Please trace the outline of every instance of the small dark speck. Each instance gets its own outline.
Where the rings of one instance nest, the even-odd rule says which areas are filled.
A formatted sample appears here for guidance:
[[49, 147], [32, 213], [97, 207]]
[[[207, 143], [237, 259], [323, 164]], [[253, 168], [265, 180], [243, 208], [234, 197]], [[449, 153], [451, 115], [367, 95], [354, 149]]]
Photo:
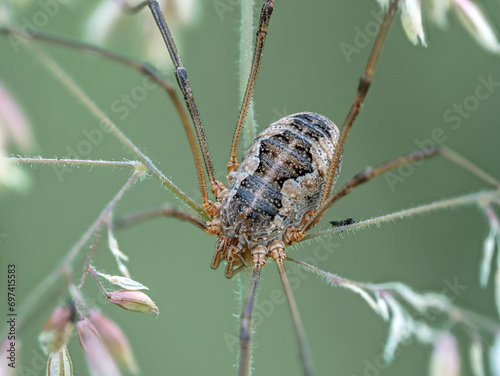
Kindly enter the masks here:
[[346, 218], [348, 219], [337, 221], [330, 221], [330, 223], [332, 226], [333, 227], [341, 227], [351, 225], [355, 223], [355, 221], [351, 218]]

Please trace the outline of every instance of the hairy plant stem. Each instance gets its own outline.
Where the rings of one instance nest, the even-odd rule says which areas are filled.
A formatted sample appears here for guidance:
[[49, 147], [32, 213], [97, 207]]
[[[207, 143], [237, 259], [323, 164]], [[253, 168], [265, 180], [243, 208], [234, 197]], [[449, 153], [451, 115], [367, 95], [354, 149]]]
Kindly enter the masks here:
[[101, 167], [126, 167], [131, 168], [135, 170], [139, 170], [144, 167], [141, 162], [135, 161], [115, 161], [93, 160], [66, 159], [64, 158], [41, 158], [13, 157], [5, 158], [8, 162], [15, 163], [38, 164], [48, 164], [52, 165], [56, 164], [69, 165], [84, 165]]
[[389, 214], [358, 222], [350, 225], [338, 227], [310, 234], [304, 237], [303, 241], [335, 234], [348, 230], [352, 230], [359, 229], [373, 225], [377, 225], [384, 222], [394, 221], [393, 220], [412, 216], [418, 214], [428, 213], [435, 210], [452, 208], [472, 204], [478, 204], [485, 202], [496, 201], [496, 198], [500, 198], [500, 190], [492, 190], [490, 191], [484, 191], [476, 192], [457, 197], [415, 207], [414, 208], [406, 209]]

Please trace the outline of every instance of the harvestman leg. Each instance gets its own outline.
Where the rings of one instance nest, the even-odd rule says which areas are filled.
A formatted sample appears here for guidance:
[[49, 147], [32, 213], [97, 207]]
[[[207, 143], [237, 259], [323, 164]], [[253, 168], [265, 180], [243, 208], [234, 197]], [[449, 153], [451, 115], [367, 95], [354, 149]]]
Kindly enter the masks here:
[[[394, 0], [390, 6], [382, 24], [371, 53], [364, 73], [361, 78], [355, 99], [340, 134], [333, 158], [330, 166], [322, 199], [322, 204], [317, 211], [319, 215], [313, 215], [305, 225], [310, 223], [315, 224], [325, 210], [320, 211], [327, 200], [333, 185], [334, 176], [338, 166], [343, 148], [349, 131], [360, 109], [371, 82], [373, 71], [387, 33], [395, 12], [397, 8], [398, 0]], [[296, 304], [290, 287], [283, 262], [286, 257], [285, 255], [283, 242], [276, 242], [274, 249], [271, 253], [272, 257], [276, 261], [292, 314], [296, 332], [298, 337], [301, 355], [304, 371], [306, 375], [312, 375], [313, 373], [307, 347], [305, 335]], [[357, 180], [350, 181], [354, 185], [346, 187], [344, 195], [354, 188], [356, 185], [368, 180], [366, 171], [365, 175], [359, 176]], [[395, 167], [393, 163], [389, 162], [381, 167], [384, 171]], [[398, 158], [398, 163], [408, 163]], [[424, 158], [422, 156], [413, 160]], [[303, 237], [302, 232], [297, 232]], [[376, 171], [381, 174], [383, 171]], [[288, 234], [285, 234], [285, 240]]]
[[[417, 150], [384, 163], [373, 168], [368, 167], [356, 175], [337, 191], [329, 197], [323, 206], [318, 209], [318, 213], [321, 209], [320, 215], [341, 198], [347, 195], [357, 186], [367, 182], [375, 177], [388, 171], [413, 162], [439, 154], [445, 157], [454, 163], [480, 178], [493, 185], [500, 188], [500, 183], [488, 174], [461, 156], [450, 149], [445, 147], [432, 147], [432, 148]], [[307, 222], [296, 231], [290, 233], [297, 232], [296, 239], [302, 239], [307, 233], [317, 222], [312, 223]], [[299, 240], [292, 240], [293, 243]]]
[[0, 33], [19, 35], [31, 39], [35, 39], [72, 48], [91, 52], [103, 57], [130, 67], [149, 77], [158, 84], [166, 91], [173, 103], [179, 115], [188, 139], [195, 163], [202, 197], [202, 203], [205, 205], [208, 201], [208, 196], [203, 169], [203, 165], [192, 130], [190, 126], [184, 109], [172, 85], [162, 77], [156, 73], [155, 69], [150, 64], [140, 61], [135, 60], [117, 53], [83, 42], [41, 31], [34, 34], [27, 34], [8, 26], [0, 28]]
[[287, 276], [283, 262], [287, 258], [284, 249], [284, 243], [280, 241], [274, 241], [270, 246], [271, 256], [276, 263], [288, 301], [298, 339], [302, 363], [304, 370], [304, 374], [307, 376], [311, 376], [314, 374], [307, 345], [306, 337], [303, 325], [301, 321], [296, 302], [293, 295]]
[[205, 231], [209, 228], [209, 223], [208, 223], [196, 215], [186, 211], [178, 209], [175, 207], [167, 204], [157, 208], [148, 209], [135, 212], [124, 216], [118, 219], [114, 224], [118, 227], [128, 226], [147, 219], [158, 217], [171, 217], [186, 222], [190, 223]]
[[[218, 198], [226, 189], [222, 183], [216, 180], [204, 130], [201, 120], [187, 76], [187, 72], [182, 63], [174, 41], [170, 31], [162, 13], [158, 3], [154, 0], [150, 0], [147, 4], [149, 7], [157, 25], [161, 33], [175, 68], [175, 74], [179, 87], [183, 93], [185, 102], [194, 124], [199, 144], [200, 145], [205, 165], [210, 182], [213, 194]], [[202, 205], [206, 212], [213, 217], [217, 216], [220, 209], [220, 204], [208, 201]]]
[[355, 98], [341, 131], [329, 169], [321, 203], [324, 204], [330, 194], [335, 176], [335, 173], [340, 162], [341, 155], [349, 132], [355, 120], [361, 109], [367, 92], [371, 84], [373, 72], [387, 34], [394, 15], [397, 9], [398, 0], [393, 0], [383, 21], [377, 36], [364, 72], [361, 76]]
[[327, 201], [333, 186], [335, 175], [348, 134], [356, 118], [360, 111], [367, 92], [371, 84], [373, 72], [387, 34], [391, 23], [399, 2], [398, 0], [393, 0], [386, 14], [382, 23], [371, 52], [365, 69], [360, 79], [356, 95], [353, 103], [347, 117], [341, 130], [332, 160], [330, 165], [322, 198], [320, 207], [313, 213], [308, 221], [301, 227], [301, 231], [294, 234], [305, 236], [302, 229], [311, 228], [319, 219], [327, 208]]
[[[321, 214], [341, 198], [348, 194], [357, 186], [367, 182], [379, 175], [403, 165], [412, 163], [419, 160], [431, 157], [442, 152], [442, 149], [438, 147], [431, 148], [414, 151], [410, 153], [388, 161], [375, 167], [367, 167], [347, 182], [338, 190], [328, 198], [324, 205], [321, 206], [315, 214], [319, 212], [324, 206], [324, 209]], [[291, 236], [290, 243], [296, 242], [303, 238], [316, 222], [307, 221], [304, 225], [300, 227], [296, 233], [298, 237]], [[294, 233], [293, 229], [290, 233]]]
[[[369, 167], [356, 175], [350, 180], [340, 189], [331, 196], [329, 198], [327, 202], [328, 207], [352, 191], [357, 186], [370, 180], [376, 176], [405, 164], [411, 163], [415, 161], [433, 156], [441, 152], [440, 148], [437, 147], [416, 151], [384, 163], [373, 168]], [[277, 264], [287, 296], [299, 340], [301, 355], [306, 375], [312, 375], [311, 367], [308, 355], [306, 339], [305, 335], [296, 304], [287, 279], [283, 262], [286, 257], [283, 248], [280, 248], [284, 255], [278, 257], [274, 254], [272, 255]], [[300, 241], [310, 228], [304, 227], [299, 228], [299, 232], [291, 231], [285, 234], [285, 241], [288, 245], [295, 242]], [[297, 234], [300, 235], [298, 240], [293, 239]]]
[[251, 356], [250, 357], [251, 349], [252, 320], [255, 297], [260, 276], [261, 266], [259, 265], [254, 265], [250, 285], [249, 292], [245, 301], [243, 310], [240, 317], [240, 331], [239, 335], [240, 347], [240, 351], [238, 369], [238, 376], [245, 376], [249, 375]]
[[[322, 199], [322, 205], [326, 201], [330, 193], [336, 171], [347, 135], [360, 109], [371, 82], [371, 77], [377, 60], [398, 4], [398, 0], [393, 0], [381, 26], [364, 73], [361, 78], [355, 100], [342, 129], [328, 173], [325, 190]], [[238, 142], [241, 130], [256, 79], [271, 14], [274, 7], [274, 1], [267, 0], [262, 9], [252, 67], [243, 103], [232, 144], [230, 160], [228, 167], [228, 172], [235, 171], [239, 166], [236, 158]], [[283, 248], [285, 244], [275, 245], [275, 252], [271, 253], [277, 263], [283, 285], [286, 292], [293, 318], [296, 331], [298, 336], [304, 370], [306, 375], [311, 375], [312, 371], [303, 329], [295, 302], [288, 281], [283, 263], [285, 257]], [[240, 334], [240, 362], [239, 375], [246, 375], [249, 369], [250, 356], [251, 320], [244, 320], [242, 315]], [[252, 308], [247, 305], [253, 302], [256, 291], [252, 283], [249, 291], [246, 304], [243, 313]], [[308, 223], [316, 223], [318, 216], [313, 215]], [[283, 252], [281, 257], [279, 251]]]
[[244, 96], [232, 142], [230, 157], [230, 160], [227, 167], [229, 173], [236, 171], [238, 169], [239, 165], [237, 158], [238, 145], [240, 136], [251, 99], [257, 76], [260, 65], [265, 42], [267, 35], [267, 30], [272, 13], [274, 9], [274, 0], [266, 0], [262, 6], [256, 40], [253, 60]]

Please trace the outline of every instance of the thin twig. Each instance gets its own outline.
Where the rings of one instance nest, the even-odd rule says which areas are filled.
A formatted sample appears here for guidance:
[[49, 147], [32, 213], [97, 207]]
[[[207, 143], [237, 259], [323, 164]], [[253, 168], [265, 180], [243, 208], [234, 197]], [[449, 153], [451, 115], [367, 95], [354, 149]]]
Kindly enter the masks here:
[[486, 182], [496, 186], [498, 188], [500, 188], [500, 182], [492, 176], [483, 170], [448, 147], [442, 145], [441, 153], [447, 158], [455, 163], [478, 177]]
[[115, 161], [93, 160], [66, 159], [64, 158], [42, 158], [14, 157], [9, 158], [5, 158], [6, 161], [13, 163], [41, 164], [47, 164], [78, 165], [98, 166], [113, 167], [128, 167], [136, 170], [141, 168], [142, 164], [137, 161]]

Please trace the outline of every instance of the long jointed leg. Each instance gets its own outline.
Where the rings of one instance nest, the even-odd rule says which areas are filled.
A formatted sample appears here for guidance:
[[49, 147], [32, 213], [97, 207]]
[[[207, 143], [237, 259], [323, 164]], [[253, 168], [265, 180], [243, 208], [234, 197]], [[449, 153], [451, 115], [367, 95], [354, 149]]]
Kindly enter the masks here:
[[266, 0], [262, 8], [259, 23], [252, 65], [243, 101], [238, 120], [233, 138], [231, 150], [230, 159], [228, 166], [228, 172], [236, 171], [239, 167], [239, 163], [237, 159], [237, 153], [239, 140], [254, 88], [266, 38], [267, 34], [267, 30], [272, 12], [274, 8], [274, 0]]
[[[212, 191], [216, 197], [222, 192], [224, 188], [220, 182], [216, 181], [203, 126], [201, 120], [187, 76], [187, 72], [183, 65], [171, 34], [157, 1], [151, 0], [148, 4], [154, 18], [161, 33], [175, 68], [175, 73], [178, 84], [184, 96], [185, 101], [194, 124], [195, 128], [208, 176], [212, 187]], [[202, 205], [208, 213], [213, 216], [217, 211], [211, 202], [207, 202]]]
[[304, 374], [307, 376], [311, 376], [314, 374], [309, 354], [304, 328], [302, 324], [298, 310], [287, 276], [283, 263], [286, 257], [284, 250], [284, 244], [281, 242], [275, 242], [276, 246], [271, 245], [270, 248], [272, 258], [274, 259], [277, 265], [292, 315], [295, 328], [299, 343], [301, 359], [304, 369]]
[[135, 212], [124, 216], [115, 221], [115, 225], [118, 227], [128, 226], [147, 219], [159, 217], [171, 217], [190, 223], [203, 230], [206, 231], [210, 223], [208, 223], [196, 215], [179, 209], [167, 204], [157, 208], [148, 209]]
[[333, 157], [330, 165], [324, 190], [321, 202], [323, 205], [330, 194], [343, 149], [349, 131], [360, 110], [367, 92], [371, 84], [373, 72], [392, 20], [398, 4], [398, 0], [393, 0], [383, 21], [373, 47], [367, 64], [364, 72], [360, 79], [355, 99], [348, 114], [340, 133]]
[[475, 175], [481, 179], [500, 188], [500, 182], [487, 173], [482, 170], [469, 161], [447, 147], [434, 147], [432, 148], [418, 150], [386, 162], [373, 168], [369, 167], [359, 173], [350, 180], [341, 188], [329, 197], [325, 203], [319, 207], [308, 222], [299, 228], [299, 229], [293, 236], [292, 243], [304, 237], [307, 233], [319, 220], [326, 210], [341, 198], [347, 195], [357, 186], [370, 180], [379, 175], [403, 165], [436, 155], [441, 154], [454, 163]]
[[342, 187], [328, 198], [326, 202], [317, 209], [310, 221], [303, 225], [299, 230], [300, 235], [305, 235], [321, 217], [327, 209], [340, 199], [348, 194], [357, 186], [367, 182], [377, 176], [402, 165], [408, 164], [422, 159], [431, 157], [441, 152], [441, 148], [436, 147], [432, 148], [414, 151], [408, 154], [386, 162], [375, 167], [368, 167], [356, 175], [342, 186]]
[[203, 166], [195, 139], [187, 117], [183, 107], [172, 85], [157, 73], [154, 68], [147, 63], [130, 58], [115, 52], [110, 51], [94, 45], [49, 33], [41, 31], [32, 34], [28, 34], [18, 29], [8, 26], [0, 28], [0, 33], [7, 33], [16, 35], [30, 39], [36, 39], [76, 49], [91, 52], [103, 57], [130, 67], [146, 75], [161, 86], [167, 93], [172, 101], [179, 115], [187, 136], [194, 159], [200, 187], [203, 204], [208, 203], [208, 197], [204, 173]]
[[383, 21], [380, 28], [363, 74], [360, 79], [356, 95], [353, 103], [347, 117], [341, 130], [332, 160], [330, 164], [321, 202], [321, 205], [306, 223], [301, 228], [300, 234], [295, 232], [294, 236], [299, 234], [301, 239], [313, 225], [317, 223], [328, 206], [326, 205], [332, 189], [336, 173], [348, 134], [360, 110], [367, 92], [371, 84], [373, 72], [391, 23], [398, 5], [398, 0], [393, 0]]
[[238, 376], [247, 376], [250, 374], [251, 360], [251, 353], [252, 321], [253, 311], [255, 300], [258, 283], [260, 277], [261, 265], [254, 265], [249, 291], [241, 315], [239, 339], [240, 341], [240, 351], [238, 365]]

